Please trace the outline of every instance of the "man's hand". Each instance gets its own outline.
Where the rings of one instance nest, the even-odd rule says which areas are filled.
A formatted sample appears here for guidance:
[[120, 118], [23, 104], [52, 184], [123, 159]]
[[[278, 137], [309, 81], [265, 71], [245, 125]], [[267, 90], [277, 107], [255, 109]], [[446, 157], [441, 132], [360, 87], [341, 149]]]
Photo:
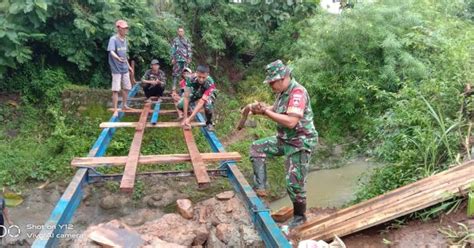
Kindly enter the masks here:
[[184, 119], [183, 119], [182, 123], [182, 127], [187, 130], [191, 129], [191, 126], [189, 117]]
[[256, 102], [251, 105], [251, 111], [253, 114], [262, 115], [264, 114], [266, 109], [267, 109], [267, 105], [264, 103], [258, 102]]
[[186, 60], [188, 64], [191, 63], [191, 58], [189, 58]]
[[172, 63], [173, 65], [176, 64], [176, 60], [174, 59], [172, 59]]

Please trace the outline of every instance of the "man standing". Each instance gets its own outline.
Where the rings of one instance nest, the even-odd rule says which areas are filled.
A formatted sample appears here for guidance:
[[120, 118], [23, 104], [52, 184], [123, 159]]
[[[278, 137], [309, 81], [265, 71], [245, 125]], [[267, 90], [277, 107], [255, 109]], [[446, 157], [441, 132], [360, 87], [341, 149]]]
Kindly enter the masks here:
[[165, 73], [161, 70], [160, 69], [159, 61], [155, 59], [154, 58], [151, 62], [151, 69], [147, 70], [143, 76], [141, 81], [144, 92], [147, 99], [146, 102], [149, 102], [151, 97], [153, 96], [160, 97], [163, 95], [164, 87], [166, 83], [166, 78]]
[[[182, 124], [185, 129], [189, 129], [191, 121], [200, 110], [204, 107], [206, 119], [206, 126], [209, 131], [214, 131], [212, 120], [213, 115], [214, 103], [216, 97], [215, 86], [214, 80], [209, 75], [209, 68], [203, 65], [199, 65], [196, 70], [196, 75], [187, 80], [187, 82], [185, 90], [184, 95], [180, 100], [177, 106], [179, 110], [183, 110], [184, 118]], [[190, 104], [194, 102], [198, 102], [197, 103], [191, 115], [188, 118], [188, 111]]]
[[192, 49], [190, 41], [184, 36], [185, 32], [183, 27], [179, 27], [177, 31], [178, 37], [174, 38], [171, 44], [171, 58], [173, 66], [173, 79], [172, 94], [175, 95], [176, 93], [176, 85], [178, 81], [182, 74], [182, 72], [188, 65], [191, 61], [192, 57]]
[[285, 156], [286, 186], [289, 196], [293, 203], [294, 216], [289, 225], [290, 229], [296, 227], [306, 221], [306, 196], [305, 185], [311, 153], [316, 145], [318, 135], [313, 123], [313, 113], [310, 104], [310, 99], [306, 89], [291, 77], [291, 71], [281, 60], [277, 60], [266, 66], [266, 71], [267, 75], [264, 83], [268, 83], [274, 92], [278, 94], [277, 98], [273, 106], [267, 106], [263, 103], [258, 103], [253, 105], [251, 110], [254, 114], [258, 114], [266, 116], [277, 123], [277, 135], [261, 139], [253, 142], [250, 149], [250, 158], [253, 164], [255, 187], [257, 195], [262, 197], [266, 196], [266, 167], [265, 162], [266, 158], [274, 156]]
[[130, 109], [127, 105], [127, 99], [128, 93], [131, 88], [130, 76], [129, 71], [132, 71], [127, 58], [128, 44], [126, 38], [128, 31], [128, 25], [126, 21], [122, 20], [119, 20], [115, 23], [117, 31], [117, 34], [113, 35], [109, 40], [107, 51], [109, 52], [108, 59], [112, 75], [112, 91], [113, 93], [112, 98], [114, 110], [114, 113], [117, 113], [118, 97], [118, 92], [122, 90], [122, 105], [123, 109]]

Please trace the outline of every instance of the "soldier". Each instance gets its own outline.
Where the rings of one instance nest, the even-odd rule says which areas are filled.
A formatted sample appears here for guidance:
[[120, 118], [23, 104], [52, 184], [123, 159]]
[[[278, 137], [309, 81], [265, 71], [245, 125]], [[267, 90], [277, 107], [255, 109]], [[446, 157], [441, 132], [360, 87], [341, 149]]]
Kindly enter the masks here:
[[150, 102], [150, 97], [154, 96], [159, 97], [163, 96], [164, 87], [166, 83], [166, 78], [165, 73], [161, 70], [160, 69], [159, 61], [155, 59], [154, 58], [151, 62], [151, 69], [147, 70], [143, 76], [141, 82], [142, 80], [142, 85], [145, 95], [147, 99], [146, 102]]
[[266, 168], [265, 161], [267, 157], [280, 156], [285, 156], [286, 186], [289, 196], [293, 203], [294, 212], [294, 216], [288, 227], [293, 228], [303, 223], [306, 219], [306, 198], [305, 183], [311, 154], [317, 142], [318, 135], [313, 123], [313, 115], [310, 103], [310, 99], [306, 89], [291, 77], [291, 71], [281, 60], [277, 60], [266, 66], [267, 76], [263, 83], [268, 83], [274, 92], [278, 94], [277, 98], [273, 106], [267, 106], [263, 103], [253, 104], [251, 110], [254, 114], [258, 114], [266, 116], [277, 123], [277, 135], [261, 139], [253, 142], [250, 149], [250, 158], [253, 164], [255, 189], [258, 196], [262, 197], [266, 196]]
[[176, 38], [174, 38], [171, 44], [171, 58], [173, 66], [173, 79], [172, 94], [176, 96], [176, 85], [178, 81], [181, 76], [182, 72], [188, 65], [191, 61], [192, 57], [192, 49], [190, 41], [184, 36], [185, 32], [183, 27], [179, 27], [177, 31], [178, 35]]
[[[200, 110], [204, 107], [206, 119], [206, 126], [209, 131], [214, 131], [212, 120], [213, 114], [214, 104], [216, 96], [215, 85], [214, 80], [209, 75], [209, 68], [203, 65], [199, 65], [196, 70], [196, 75], [192, 77], [187, 79], [184, 95], [180, 100], [177, 105], [178, 109], [183, 111], [184, 117], [182, 124], [185, 129], [190, 128], [190, 122]], [[191, 115], [188, 117], [189, 104], [194, 102], [198, 102], [197, 103]]]

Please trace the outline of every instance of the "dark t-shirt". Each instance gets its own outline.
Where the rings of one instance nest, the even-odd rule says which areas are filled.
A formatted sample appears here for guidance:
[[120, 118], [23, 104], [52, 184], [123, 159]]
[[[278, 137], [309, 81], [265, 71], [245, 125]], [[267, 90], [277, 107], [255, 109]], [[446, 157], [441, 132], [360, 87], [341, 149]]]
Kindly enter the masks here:
[[110, 66], [112, 74], [124, 74], [128, 72], [128, 66], [127, 62], [121, 62], [116, 59], [112, 56], [110, 52], [113, 51], [120, 57], [125, 59], [126, 60], [127, 56], [128, 44], [126, 39], [120, 39], [116, 34], [109, 39], [107, 50], [109, 52], [108, 57], [109, 66]]

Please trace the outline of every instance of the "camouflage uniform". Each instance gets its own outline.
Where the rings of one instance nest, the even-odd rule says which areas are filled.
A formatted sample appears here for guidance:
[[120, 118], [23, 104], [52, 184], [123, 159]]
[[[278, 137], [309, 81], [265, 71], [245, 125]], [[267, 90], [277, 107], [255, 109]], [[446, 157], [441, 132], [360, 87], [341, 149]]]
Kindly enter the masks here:
[[[186, 90], [190, 92], [189, 103], [195, 102], [201, 99], [205, 101], [204, 107], [206, 119], [206, 125], [212, 124], [212, 120], [215, 98], [216, 100], [216, 89], [214, 81], [209, 75], [203, 84], [199, 84], [197, 77], [193, 77], [186, 79]], [[185, 109], [184, 108], [184, 95], [178, 103], [177, 107], [181, 110]]]
[[190, 42], [187, 38], [182, 38], [178, 36], [172, 41], [171, 46], [171, 58], [176, 62], [173, 66], [173, 74], [172, 72], [173, 80], [173, 89], [175, 89], [178, 78], [181, 76], [182, 72], [188, 65], [188, 64], [187, 60], [192, 58], [192, 46]]
[[[266, 168], [265, 161], [267, 157], [280, 156], [286, 156], [285, 166], [287, 191], [293, 203], [297, 203], [306, 205], [306, 198], [305, 183], [308, 170], [308, 165], [312, 151], [317, 143], [318, 135], [313, 123], [313, 114], [310, 103], [310, 99], [306, 89], [292, 78], [289, 87], [283, 92], [279, 94], [273, 106], [272, 110], [277, 113], [300, 117], [300, 119], [295, 127], [291, 129], [278, 124], [277, 129], [277, 135], [261, 139], [253, 142], [250, 151], [250, 158], [253, 164], [255, 187], [258, 189], [264, 189], [266, 185]], [[266, 67], [268, 75], [264, 83], [271, 82], [276, 80], [283, 79], [288, 69], [279, 59]]]

